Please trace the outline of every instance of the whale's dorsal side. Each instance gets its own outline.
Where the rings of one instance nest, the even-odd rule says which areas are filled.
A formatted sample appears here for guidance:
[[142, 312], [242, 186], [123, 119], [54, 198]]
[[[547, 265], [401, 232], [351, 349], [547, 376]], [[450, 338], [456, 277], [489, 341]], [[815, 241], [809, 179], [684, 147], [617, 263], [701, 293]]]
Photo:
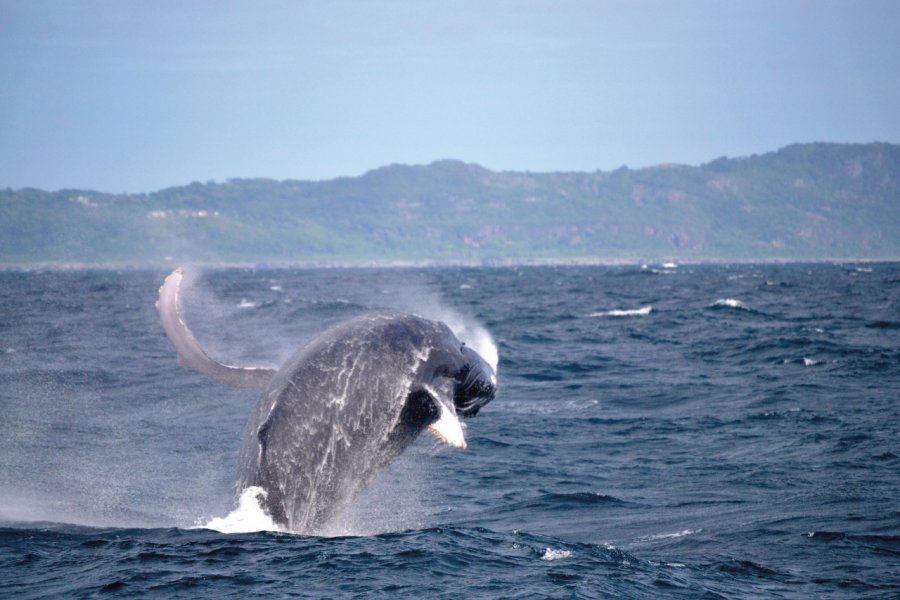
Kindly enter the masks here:
[[180, 307], [180, 288], [185, 272], [184, 268], [178, 268], [166, 278], [159, 290], [159, 297], [156, 305], [165, 332], [177, 351], [179, 362], [194, 369], [215, 381], [234, 387], [244, 389], [262, 389], [268, 385], [276, 371], [263, 368], [246, 368], [224, 365], [210, 358], [200, 345], [182, 318]]

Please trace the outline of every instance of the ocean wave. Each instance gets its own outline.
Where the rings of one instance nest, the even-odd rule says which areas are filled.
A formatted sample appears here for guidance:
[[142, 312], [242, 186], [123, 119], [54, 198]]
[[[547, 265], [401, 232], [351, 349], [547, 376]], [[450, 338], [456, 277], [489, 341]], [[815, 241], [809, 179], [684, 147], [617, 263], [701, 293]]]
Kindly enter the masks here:
[[597, 492], [575, 492], [571, 493], [545, 493], [541, 495], [508, 505], [505, 510], [515, 510], [540, 508], [550, 510], [572, 510], [592, 506], [626, 506], [627, 502], [613, 496]]
[[590, 313], [589, 317], [620, 317], [643, 316], [649, 315], [652, 311], [652, 306], [647, 306], [637, 309], [617, 309], [606, 311]]
[[710, 305], [710, 308], [729, 308], [749, 311], [753, 310], [745, 303], [739, 300], [731, 298], [725, 298], [723, 299], [717, 299], [714, 303]]
[[[605, 269], [472, 270], [473, 289], [461, 293], [459, 271], [282, 271], [271, 285], [257, 273], [215, 272], [209, 284], [225, 298], [206, 318], [210, 338], [232, 317], [242, 329], [219, 343], [241, 357], [280, 356], [326, 326], [361, 312], [395, 307], [394, 299], [419, 286], [451, 296], [495, 333], [504, 362], [498, 397], [472, 424], [472, 449], [453, 453], [425, 435], [369, 490], [332, 536], [301, 536], [266, 530], [269, 525], [228, 525], [247, 510], [231, 503], [234, 463], [252, 394], [220, 388], [179, 367], [151, 317], [157, 277], [126, 271], [121, 291], [84, 293], [95, 274], [9, 277], [0, 286], [7, 308], [0, 348], [7, 436], [0, 436], [0, 521], [16, 520], [12, 530], [0, 523], [0, 586], [9, 597], [92, 597], [111, 590], [129, 596], [242, 598], [248, 596], [363, 597], [499, 597], [530, 594], [535, 597], [877, 597], [897, 590], [897, 579], [886, 565], [900, 557], [895, 484], [899, 461], [894, 420], [900, 361], [900, 317], [892, 312], [900, 265], [880, 266], [851, 282], [833, 266], [679, 267], [673, 279]], [[588, 312], [652, 306], [648, 317], [590, 319]], [[755, 310], [709, 305], [717, 299], [736, 299]], [[44, 520], [101, 525], [92, 529], [45, 525]], [[760, 289], [765, 280], [788, 282], [794, 287]], [[236, 308], [242, 297], [261, 305], [248, 311]], [[748, 273], [740, 283], [725, 280], [730, 273]]]
[[697, 529], [685, 529], [677, 532], [651, 535], [639, 538], [640, 541], [654, 541], [668, 539], [676, 539], [696, 534], [702, 532], [702, 527]]
[[882, 320], [878, 320], [866, 324], [865, 327], [872, 329], [882, 329], [887, 330], [900, 329], [900, 322], [894, 321]]
[[553, 561], [568, 558], [572, 556], [572, 552], [568, 550], [560, 549], [554, 549], [547, 547], [542, 555], [541, 560]]
[[717, 571], [733, 575], [749, 576], [763, 578], [777, 578], [784, 575], [780, 572], [749, 560], [729, 559], [714, 563], [708, 566]]
[[900, 547], [900, 536], [896, 535], [860, 534], [856, 534], [834, 531], [821, 530], [823, 531], [810, 531], [802, 535], [805, 537], [825, 541], [845, 541], [862, 542], [868, 544], [872, 544], [883, 545], [897, 548]]

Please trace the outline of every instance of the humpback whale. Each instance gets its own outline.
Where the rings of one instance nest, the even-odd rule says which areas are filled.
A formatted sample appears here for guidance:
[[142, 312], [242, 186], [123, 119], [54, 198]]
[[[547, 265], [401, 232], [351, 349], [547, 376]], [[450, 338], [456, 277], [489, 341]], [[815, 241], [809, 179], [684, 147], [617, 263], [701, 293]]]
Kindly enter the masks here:
[[315, 534], [352, 502], [356, 496], [426, 428], [453, 448], [466, 448], [465, 429], [460, 417], [474, 417], [496, 394], [496, 368], [463, 342], [444, 323], [394, 311], [364, 314], [327, 329], [297, 351], [279, 370], [222, 365], [205, 352], [182, 318], [179, 292], [185, 271], [180, 267], [165, 279], [156, 304], [164, 330], [177, 351], [179, 361], [214, 380], [238, 388], [264, 390], [245, 431], [239, 462], [238, 494], [252, 485], [261, 488], [260, 503], [273, 521], [289, 531]]

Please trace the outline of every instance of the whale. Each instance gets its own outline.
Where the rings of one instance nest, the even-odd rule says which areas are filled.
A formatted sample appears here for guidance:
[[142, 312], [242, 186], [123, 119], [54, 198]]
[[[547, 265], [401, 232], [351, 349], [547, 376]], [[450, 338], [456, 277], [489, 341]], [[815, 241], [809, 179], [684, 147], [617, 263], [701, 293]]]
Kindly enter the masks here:
[[186, 269], [178, 268], [163, 281], [156, 304], [164, 331], [176, 350], [179, 362], [218, 382], [241, 389], [263, 390], [247, 425], [240, 451], [236, 494], [254, 487], [263, 510], [282, 530], [314, 535], [354, 502], [363, 490], [426, 429], [452, 448], [467, 448], [464, 419], [473, 417], [497, 394], [496, 364], [489, 364], [479, 353], [459, 339], [445, 323], [402, 312], [383, 311], [360, 315], [326, 329], [300, 348], [278, 369], [226, 365], [211, 358], [187, 326], [181, 307], [181, 288]]

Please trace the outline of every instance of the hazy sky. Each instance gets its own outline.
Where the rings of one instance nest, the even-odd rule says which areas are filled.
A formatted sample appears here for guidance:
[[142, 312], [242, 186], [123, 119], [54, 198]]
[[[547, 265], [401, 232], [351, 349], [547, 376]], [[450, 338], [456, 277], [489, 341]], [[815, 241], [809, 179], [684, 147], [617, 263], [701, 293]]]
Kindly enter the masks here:
[[547, 1], [297, 1], [289, 2], [157, 1], [0, 1], [0, 187], [91, 188], [109, 192], [148, 191], [191, 182], [242, 177], [318, 179], [357, 174], [389, 163], [422, 163], [453, 157], [497, 170], [604, 170], [669, 162], [697, 164], [716, 158], [766, 152], [799, 141], [900, 142], [900, 1]]

